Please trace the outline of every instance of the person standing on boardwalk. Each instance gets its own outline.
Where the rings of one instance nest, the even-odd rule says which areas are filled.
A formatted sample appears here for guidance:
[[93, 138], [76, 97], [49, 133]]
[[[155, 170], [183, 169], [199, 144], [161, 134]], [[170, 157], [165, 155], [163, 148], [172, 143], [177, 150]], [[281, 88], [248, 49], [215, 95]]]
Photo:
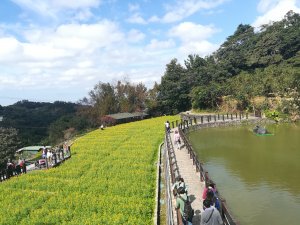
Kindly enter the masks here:
[[218, 210], [213, 206], [213, 202], [209, 199], [207, 199], [203, 201], [203, 205], [204, 211], [201, 212], [201, 225], [223, 225], [223, 222], [220, 214]]
[[185, 206], [186, 206], [185, 202], [189, 202], [189, 199], [185, 190], [185, 188], [181, 187], [179, 187], [178, 190], [178, 194], [176, 200], [176, 206], [175, 208], [176, 210], [179, 209], [181, 215], [182, 223], [184, 225], [192, 225], [192, 218], [187, 219], [187, 218], [184, 217], [185, 210]]
[[188, 188], [187, 190], [187, 186], [186, 186], [183, 178], [182, 177], [178, 177], [177, 176], [176, 181], [173, 185], [172, 188], [174, 197], [176, 197], [178, 193], [179, 189], [179, 188], [183, 188], [186, 194], [187, 194]]
[[170, 125], [169, 121], [166, 121], [165, 125], [166, 129], [167, 132], [170, 133]]
[[180, 135], [178, 131], [179, 130], [175, 130], [174, 139], [174, 141], [176, 145], [178, 150], [181, 148], [181, 142]]

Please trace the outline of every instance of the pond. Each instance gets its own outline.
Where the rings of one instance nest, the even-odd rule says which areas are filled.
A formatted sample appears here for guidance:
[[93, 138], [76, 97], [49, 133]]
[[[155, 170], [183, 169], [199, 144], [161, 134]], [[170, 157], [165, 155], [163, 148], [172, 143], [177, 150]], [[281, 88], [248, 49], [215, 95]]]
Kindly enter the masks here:
[[189, 136], [190, 141], [200, 160], [204, 165], [210, 176], [216, 183], [221, 195], [225, 198], [230, 209], [235, 218], [239, 221], [241, 225], [267, 225], [265, 224], [280, 225], [287, 224], [292, 225], [296, 225], [300, 224], [300, 123], [296, 124], [278, 124], [267, 125], [267, 130], [275, 135], [271, 136], [257, 136], [252, 132], [253, 126], [249, 126], [218, 128], [206, 128], [190, 133]]

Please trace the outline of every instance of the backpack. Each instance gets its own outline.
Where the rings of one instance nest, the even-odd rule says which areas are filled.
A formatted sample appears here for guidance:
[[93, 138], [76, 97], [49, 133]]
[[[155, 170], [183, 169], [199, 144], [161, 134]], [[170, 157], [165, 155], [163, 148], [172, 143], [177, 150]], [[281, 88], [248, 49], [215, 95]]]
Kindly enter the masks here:
[[183, 215], [182, 215], [185, 221], [193, 222], [192, 221], [192, 219], [194, 215], [194, 209], [192, 209], [191, 202], [187, 199], [188, 200], [184, 200], [180, 195], [179, 197], [182, 201], [183, 199], [184, 204], [184, 208]]

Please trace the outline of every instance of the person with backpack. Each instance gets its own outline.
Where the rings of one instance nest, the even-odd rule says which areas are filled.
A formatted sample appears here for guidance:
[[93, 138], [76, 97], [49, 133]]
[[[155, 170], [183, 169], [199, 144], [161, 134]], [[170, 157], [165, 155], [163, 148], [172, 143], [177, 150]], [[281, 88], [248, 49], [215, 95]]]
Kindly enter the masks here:
[[203, 202], [203, 207], [204, 211], [201, 212], [201, 225], [223, 225], [223, 222], [221, 216], [219, 212], [214, 206], [212, 200], [208, 198], [206, 198]]
[[220, 212], [221, 212], [221, 205], [217, 194], [217, 190], [215, 185], [214, 183], [210, 183], [207, 190], [205, 199], [210, 199], [211, 201], [214, 205], [216, 209]]
[[178, 193], [178, 189], [181, 187], [184, 188], [186, 195], [188, 190], [187, 187], [188, 186], [186, 186], [183, 178], [181, 177], [177, 177], [175, 182], [172, 187], [174, 197], [176, 197]]
[[183, 225], [192, 225], [192, 221], [194, 213], [194, 211], [191, 206], [191, 203], [188, 197], [184, 188], [183, 187], [179, 187], [178, 190], [178, 194], [176, 200], [176, 205], [175, 210], [179, 209], [181, 216]]

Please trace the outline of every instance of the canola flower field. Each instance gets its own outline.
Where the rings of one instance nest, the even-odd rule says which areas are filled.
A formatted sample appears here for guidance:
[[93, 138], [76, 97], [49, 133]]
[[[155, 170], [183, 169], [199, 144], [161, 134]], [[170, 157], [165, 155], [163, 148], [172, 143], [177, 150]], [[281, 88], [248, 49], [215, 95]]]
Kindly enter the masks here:
[[153, 224], [155, 203], [156, 175], [156, 167], [158, 147], [164, 138], [164, 124], [166, 120], [173, 121], [179, 117], [166, 116], [119, 125], [101, 130], [96, 130], [78, 138], [72, 146], [72, 158], [59, 167], [47, 170], [34, 171], [27, 174], [13, 178], [0, 184], [0, 224], [6, 225], [15, 224], [33, 225], [38, 224], [111, 224], [115, 225], [122, 224]]

